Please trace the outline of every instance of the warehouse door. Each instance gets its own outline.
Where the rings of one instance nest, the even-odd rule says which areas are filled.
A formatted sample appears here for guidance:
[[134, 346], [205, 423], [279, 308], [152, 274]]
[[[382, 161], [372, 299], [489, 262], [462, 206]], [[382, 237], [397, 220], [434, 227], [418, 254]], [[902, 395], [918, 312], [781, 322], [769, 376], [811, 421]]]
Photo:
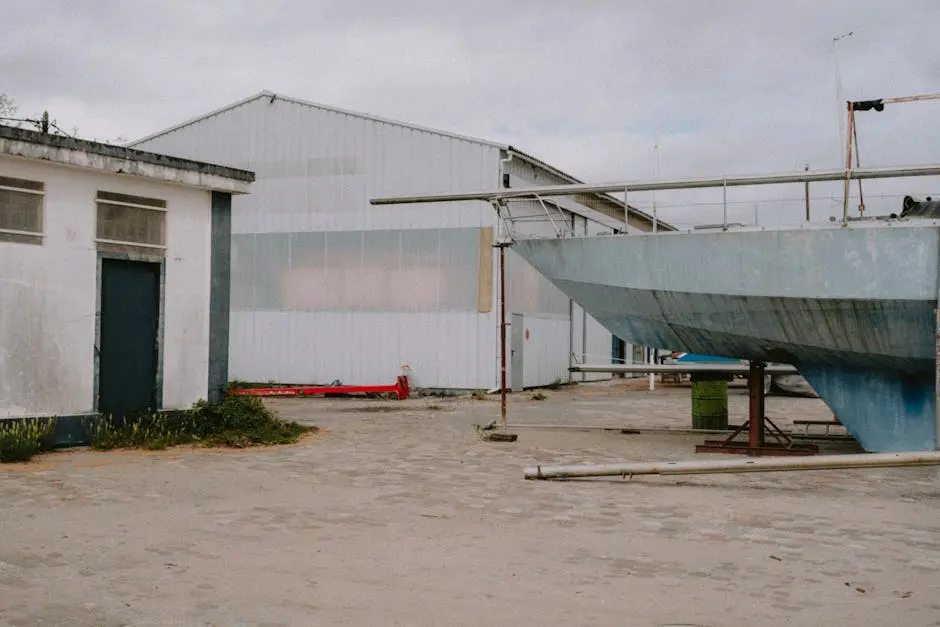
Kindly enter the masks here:
[[116, 417], [123, 417], [133, 412], [158, 409], [156, 395], [157, 365], [157, 340], [160, 294], [160, 264], [110, 259], [102, 259], [99, 359], [98, 412]]

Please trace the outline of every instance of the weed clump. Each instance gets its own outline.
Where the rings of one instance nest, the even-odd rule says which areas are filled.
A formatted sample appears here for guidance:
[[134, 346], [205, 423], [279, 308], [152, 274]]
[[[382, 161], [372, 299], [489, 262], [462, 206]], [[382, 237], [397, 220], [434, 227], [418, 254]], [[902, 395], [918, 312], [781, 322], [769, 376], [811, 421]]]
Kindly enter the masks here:
[[29, 461], [36, 454], [49, 450], [53, 447], [53, 435], [55, 427], [55, 419], [35, 419], [13, 420], [0, 422], [0, 463], [12, 463]]
[[242, 448], [254, 446], [294, 444], [306, 433], [316, 431], [317, 427], [303, 425], [281, 419], [265, 406], [260, 398], [240, 395], [226, 395], [220, 403], [212, 404], [202, 401], [196, 403], [191, 410], [171, 413], [155, 414], [148, 413], [125, 419], [103, 418], [92, 427], [91, 447], [100, 450], [108, 450], [120, 448], [142, 448], [150, 450], [159, 450], [178, 445], [193, 444], [210, 447], [227, 447]]
[[547, 396], [541, 391], [537, 391], [532, 394], [531, 399], [535, 401], [539, 401], [546, 400]]

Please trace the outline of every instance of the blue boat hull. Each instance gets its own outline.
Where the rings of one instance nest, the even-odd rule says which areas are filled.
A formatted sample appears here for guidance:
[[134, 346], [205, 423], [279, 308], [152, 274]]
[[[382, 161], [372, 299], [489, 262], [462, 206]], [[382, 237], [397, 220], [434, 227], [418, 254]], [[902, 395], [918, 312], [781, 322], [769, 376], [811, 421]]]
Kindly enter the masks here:
[[865, 449], [874, 452], [921, 451], [934, 449], [935, 413], [935, 337], [938, 236], [937, 228], [894, 227], [890, 228], [848, 228], [626, 236], [516, 241], [513, 249], [614, 334], [635, 343], [703, 354], [793, 364]]

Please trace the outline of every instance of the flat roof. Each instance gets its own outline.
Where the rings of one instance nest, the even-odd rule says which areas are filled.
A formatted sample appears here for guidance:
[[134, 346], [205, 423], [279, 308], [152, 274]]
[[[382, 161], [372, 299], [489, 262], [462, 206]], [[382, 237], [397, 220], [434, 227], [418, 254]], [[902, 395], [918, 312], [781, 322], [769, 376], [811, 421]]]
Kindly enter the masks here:
[[112, 174], [123, 174], [148, 178], [160, 181], [238, 194], [248, 193], [250, 185], [255, 181], [255, 174], [251, 171], [186, 159], [120, 146], [4, 125], [0, 125], [0, 154], [95, 170]]

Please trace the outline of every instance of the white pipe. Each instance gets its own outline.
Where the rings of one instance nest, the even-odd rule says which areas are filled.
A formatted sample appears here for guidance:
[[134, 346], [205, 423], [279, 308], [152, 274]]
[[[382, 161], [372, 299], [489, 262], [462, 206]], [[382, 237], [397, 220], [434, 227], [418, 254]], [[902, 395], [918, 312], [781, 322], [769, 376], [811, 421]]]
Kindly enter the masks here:
[[[569, 370], [576, 372], [616, 373], [686, 373], [705, 372], [743, 374], [751, 372], [747, 364], [724, 364], [720, 362], [711, 363], [691, 363], [687, 365], [677, 364], [610, 364], [592, 365], [584, 364], [571, 366]], [[794, 367], [789, 365], [770, 365], [765, 368], [765, 374], [798, 374], [798, 370]]]
[[877, 179], [940, 175], [940, 164], [927, 165], [809, 171], [800, 171], [793, 173], [761, 175], [747, 175], [731, 177], [607, 183], [601, 184], [569, 184], [461, 193], [375, 198], [370, 199], [371, 205], [380, 205], [477, 200], [489, 201], [516, 198], [530, 198], [536, 196], [555, 196], [620, 192], [627, 187], [631, 192], [643, 191], [724, 187], [832, 181]]
[[511, 151], [506, 153], [509, 155], [505, 158], [500, 160], [499, 165], [499, 176], [498, 187], [503, 189], [503, 176], [506, 172], [504, 165], [509, 164], [513, 159], [513, 154]]
[[571, 465], [539, 466], [524, 468], [525, 479], [557, 479], [600, 476], [675, 475], [810, 470], [926, 466], [940, 466], [940, 451], [919, 452], [839, 455], [749, 458], [731, 460], [683, 461]]

